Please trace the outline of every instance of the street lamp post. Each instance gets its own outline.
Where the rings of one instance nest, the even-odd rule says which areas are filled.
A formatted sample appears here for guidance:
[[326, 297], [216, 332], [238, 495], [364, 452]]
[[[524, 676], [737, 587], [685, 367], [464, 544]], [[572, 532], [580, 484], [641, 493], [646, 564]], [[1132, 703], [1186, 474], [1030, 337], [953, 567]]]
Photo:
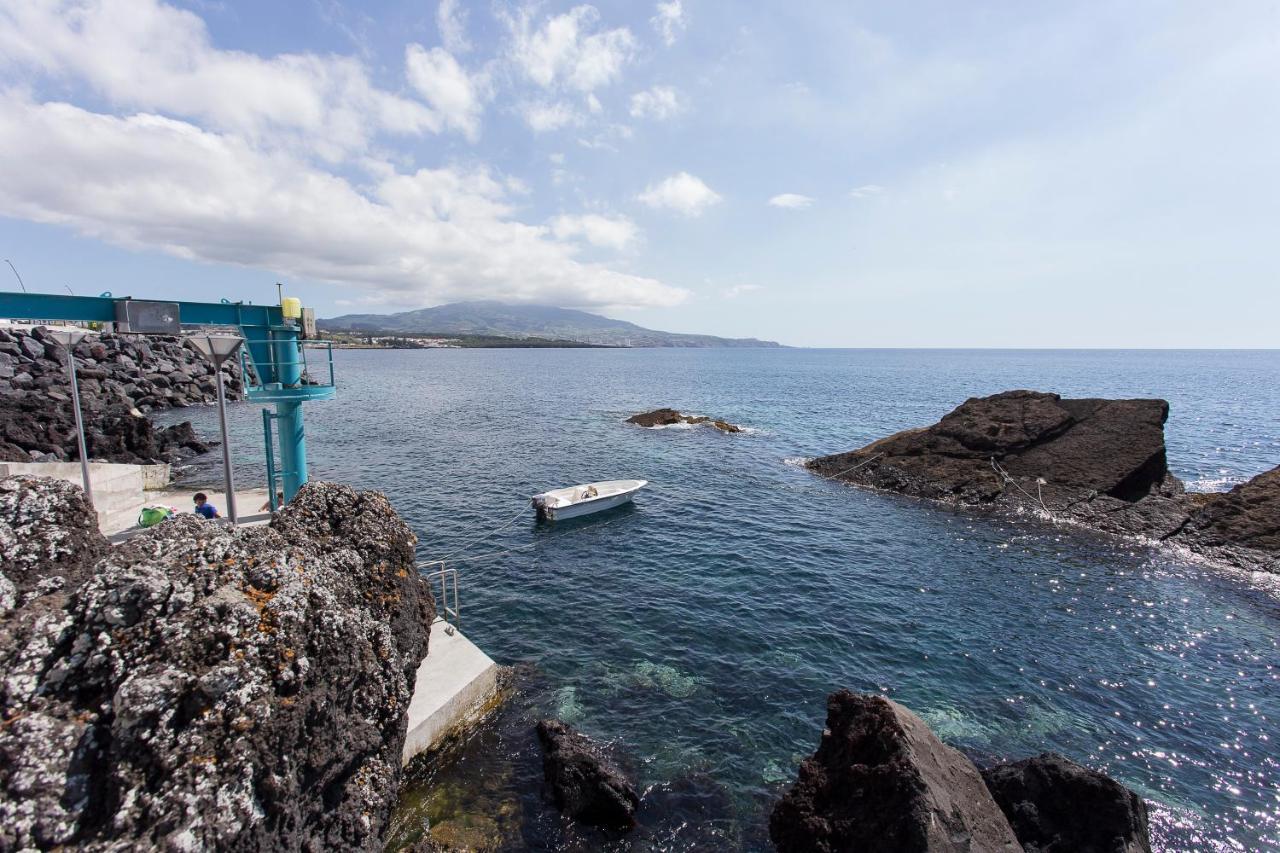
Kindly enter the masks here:
[[224, 480], [228, 517], [233, 525], [239, 523], [235, 499], [234, 482], [229, 443], [229, 434], [226, 415], [224, 383], [222, 371], [223, 364], [235, 354], [243, 342], [243, 337], [231, 334], [201, 334], [189, 336], [189, 340], [205, 358], [212, 362], [215, 368], [224, 466]]
[[86, 500], [92, 508], [93, 502], [89, 463], [80, 399], [78, 391], [78, 381], [73, 347], [87, 336], [88, 331], [75, 327], [64, 327], [49, 330], [49, 335], [65, 347], [67, 355], [67, 364], [78, 443], [78, 451], [81, 464], [83, 489]]

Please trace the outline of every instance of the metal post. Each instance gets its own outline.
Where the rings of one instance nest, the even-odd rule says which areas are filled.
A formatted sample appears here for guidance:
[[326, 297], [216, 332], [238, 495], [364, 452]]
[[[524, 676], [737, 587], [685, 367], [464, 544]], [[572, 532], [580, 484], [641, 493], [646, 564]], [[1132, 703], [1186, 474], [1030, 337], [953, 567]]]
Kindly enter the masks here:
[[217, 390], [222, 442], [222, 450], [224, 466], [224, 480], [228, 517], [233, 525], [238, 524], [238, 518], [235, 500], [235, 490], [229, 443], [229, 434], [226, 413], [226, 409], [223, 374], [220, 364], [216, 367], [217, 379]]
[[[290, 502], [308, 478], [302, 406], [300, 402], [277, 402], [277, 429], [280, 446], [280, 461], [283, 474], [284, 502]], [[277, 329], [274, 334], [273, 355], [276, 365], [276, 379], [284, 389], [300, 386], [302, 376], [298, 337], [296, 329]]]
[[88, 504], [93, 507], [93, 498], [91, 484], [89, 462], [78, 387], [78, 381], [72, 344], [67, 344], [67, 357], [73, 408], [78, 440], [78, 448], [82, 471], [83, 490]]
[[280, 467], [282, 471], [284, 498], [285, 502], [289, 502], [308, 479], [305, 439], [301, 404], [294, 402], [281, 402], [276, 404], [277, 429], [280, 446]]

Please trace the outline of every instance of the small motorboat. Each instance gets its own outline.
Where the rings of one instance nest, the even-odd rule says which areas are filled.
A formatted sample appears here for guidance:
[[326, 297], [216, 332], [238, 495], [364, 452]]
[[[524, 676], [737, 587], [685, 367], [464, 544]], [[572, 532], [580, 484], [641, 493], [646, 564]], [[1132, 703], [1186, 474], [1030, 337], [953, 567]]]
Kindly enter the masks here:
[[573, 518], [614, 508], [630, 502], [636, 492], [647, 484], [646, 480], [628, 479], [597, 482], [552, 490], [533, 496], [531, 501], [537, 512], [538, 520], [542, 521]]

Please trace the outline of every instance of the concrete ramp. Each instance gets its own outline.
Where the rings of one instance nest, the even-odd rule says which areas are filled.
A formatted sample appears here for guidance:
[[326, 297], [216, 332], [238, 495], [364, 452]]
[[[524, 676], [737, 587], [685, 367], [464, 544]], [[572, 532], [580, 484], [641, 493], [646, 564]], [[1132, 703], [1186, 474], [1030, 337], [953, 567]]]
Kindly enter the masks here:
[[498, 693], [498, 668], [494, 661], [464, 636], [441, 619], [432, 624], [428, 654], [418, 669], [413, 696], [408, 710], [408, 726], [402, 760], [406, 764], [415, 756], [434, 747], [449, 734], [478, 720], [492, 704]]

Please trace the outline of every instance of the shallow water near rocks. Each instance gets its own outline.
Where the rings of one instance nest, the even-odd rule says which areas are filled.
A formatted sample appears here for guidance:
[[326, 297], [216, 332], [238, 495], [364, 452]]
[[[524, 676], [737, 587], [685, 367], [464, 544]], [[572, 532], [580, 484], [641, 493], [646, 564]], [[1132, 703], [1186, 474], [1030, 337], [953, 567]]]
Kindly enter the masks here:
[[[1280, 463], [1280, 352], [652, 350], [430, 350], [336, 352], [339, 398], [307, 408], [312, 475], [385, 491], [419, 534], [423, 559], [441, 556], [509, 520], [535, 491], [599, 479], [639, 477], [652, 481], [631, 508], [562, 524], [535, 526], [532, 515], [448, 561], [461, 572], [463, 631], [502, 664], [528, 664], [515, 698], [444, 765], [406, 790], [397, 819], [397, 836], [407, 841], [426, 821], [496, 849], [767, 849], [767, 811], [819, 740], [827, 692], [840, 687], [885, 693], [919, 712], [944, 739], [981, 759], [1024, 757], [1050, 748], [1109, 773], [1150, 798], [1157, 849], [1254, 849], [1280, 844], [1280, 640], [1280, 578], [1221, 570], [1184, 555], [1043, 522], [954, 511], [819, 480], [794, 461], [856, 447], [902, 428], [930, 424], [966, 398], [1020, 387], [1074, 396], [1165, 397], [1173, 407], [1167, 430], [1171, 468], [1194, 488], [1225, 488]], [[624, 753], [646, 796], [640, 832], [621, 839], [574, 830], [541, 801], [533, 718], [557, 715]], [[727, 435], [708, 428], [647, 430], [622, 423], [627, 416], [663, 405], [751, 426], [750, 434]], [[240, 481], [261, 481], [261, 417], [257, 406], [237, 404], [231, 412]], [[164, 413], [164, 423], [193, 416], [204, 435], [216, 435], [216, 412], [203, 408]]]

